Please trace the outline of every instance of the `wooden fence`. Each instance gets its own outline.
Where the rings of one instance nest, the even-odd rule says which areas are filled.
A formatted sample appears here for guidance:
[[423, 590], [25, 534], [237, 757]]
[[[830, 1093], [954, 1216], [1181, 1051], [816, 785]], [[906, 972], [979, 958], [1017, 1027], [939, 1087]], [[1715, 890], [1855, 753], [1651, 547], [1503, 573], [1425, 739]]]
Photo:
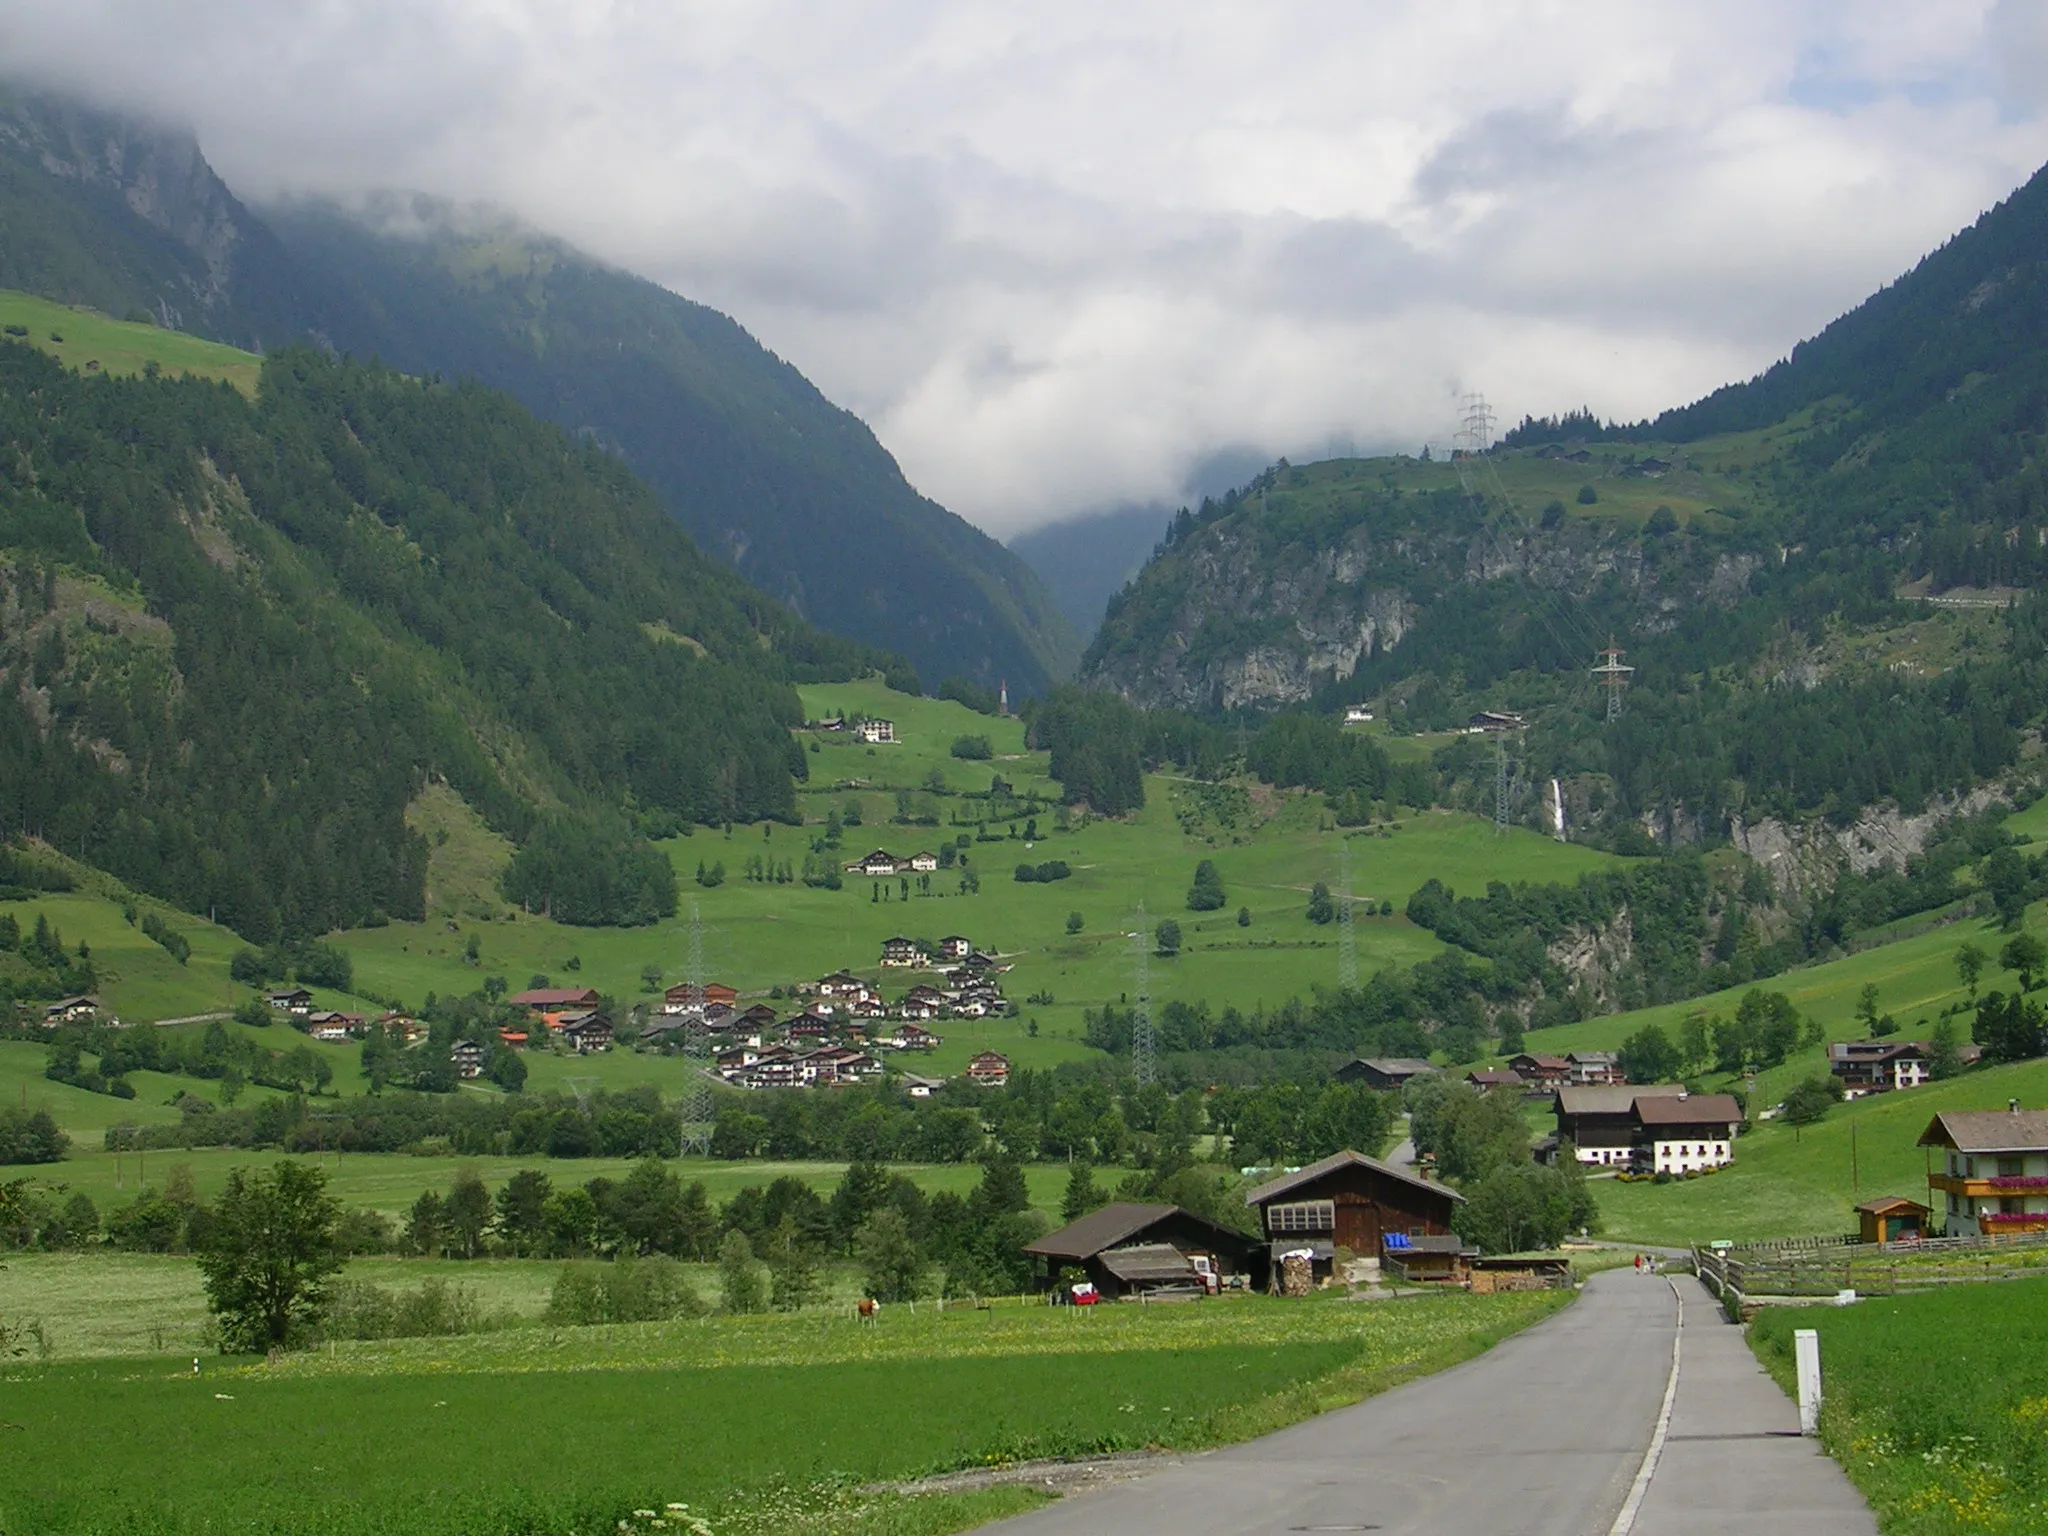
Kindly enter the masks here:
[[2013, 1234], [1969, 1238], [1933, 1239], [1911, 1244], [1866, 1244], [1838, 1239], [1791, 1241], [1724, 1250], [1695, 1248], [1693, 1258], [1701, 1279], [1733, 1312], [1748, 1317], [1757, 1306], [1784, 1299], [1825, 1298], [1847, 1290], [1862, 1295], [1897, 1295], [1954, 1284], [2048, 1277], [2048, 1234]]

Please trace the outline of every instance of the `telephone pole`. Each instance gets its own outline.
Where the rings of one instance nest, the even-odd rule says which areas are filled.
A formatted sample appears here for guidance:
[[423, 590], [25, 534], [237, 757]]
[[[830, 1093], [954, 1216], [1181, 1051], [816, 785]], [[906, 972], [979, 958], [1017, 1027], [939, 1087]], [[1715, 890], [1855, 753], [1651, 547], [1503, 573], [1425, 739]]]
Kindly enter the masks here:
[[1150, 937], [1146, 931], [1147, 923], [1145, 909], [1141, 901], [1137, 915], [1137, 927], [1133, 937], [1133, 954], [1135, 973], [1134, 1009], [1132, 1023], [1132, 1064], [1135, 1086], [1142, 1089], [1156, 1081], [1155, 1043], [1149, 1008], [1149, 955]]

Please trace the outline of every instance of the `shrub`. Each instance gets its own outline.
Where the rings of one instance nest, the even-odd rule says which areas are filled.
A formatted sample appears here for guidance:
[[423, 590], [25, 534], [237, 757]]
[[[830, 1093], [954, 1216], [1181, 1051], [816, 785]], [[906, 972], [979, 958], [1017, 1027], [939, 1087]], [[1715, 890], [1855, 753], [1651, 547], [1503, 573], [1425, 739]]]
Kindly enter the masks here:
[[1679, 523], [1675, 513], [1668, 505], [1659, 505], [1653, 512], [1647, 522], [1645, 532], [1652, 537], [1665, 537], [1677, 531]]
[[1218, 870], [1212, 860], [1204, 859], [1197, 864], [1185, 905], [1192, 911], [1209, 911], [1221, 909], [1226, 903], [1226, 892]]
[[1581, 486], [1576, 495], [1577, 503], [1583, 506], [1595, 505], [1599, 500], [1597, 490], [1590, 483]]
[[1176, 920], [1169, 918], [1160, 922], [1155, 931], [1155, 940], [1156, 952], [1162, 956], [1177, 956], [1182, 946], [1183, 938], [1180, 926]]
[[1561, 500], [1553, 499], [1541, 510], [1540, 527], [1545, 530], [1552, 530], [1560, 526], [1565, 519], [1567, 509]]
[[39, 1164], [59, 1161], [67, 1155], [71, 1140], [45, 1109], [29, 1110], [10, 1106], [0, 1108], [0, 1164]]
[[585, 1261], [565, 1265], [555, 1281], [545, 1315], [549, 1322], [582, 1325], [654, 1321], [705, 1315], [707, 1305], [688, 1282], [681, 1265], [663, 1255], [644, 1258], [623, 1257], [612, 1263]]
[[975, 761], [984, 761], [992, 759], [994, 755], [991, 741], [987, 735], [974, 734], [958, 736], [951, 745], [950, 753], [954, 758]]

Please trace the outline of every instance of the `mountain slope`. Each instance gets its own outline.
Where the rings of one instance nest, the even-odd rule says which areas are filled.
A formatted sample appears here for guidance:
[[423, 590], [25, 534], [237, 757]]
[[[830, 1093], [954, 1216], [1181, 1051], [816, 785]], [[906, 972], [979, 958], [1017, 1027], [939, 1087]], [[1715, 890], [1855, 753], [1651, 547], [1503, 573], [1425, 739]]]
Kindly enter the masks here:
[[1008, 546], [1038, 574], [1072, 628], [1086, 640], [1100, 626], [1109, 598], [1140, 570], [1170, 519], [1170, 511], [1160, 505], [1125, 507], [1033, 529], [1013, 537]]
[[629, 806], [640, 830], [789, 813], [805, 764], [785, 729], [801, 715], [790, 677], [855, 675], [880, 657], [815, 632], [710, 564], [618, 461], [535, 420], [506, 397], [474, 385], [447, 386], [287, 349], [266, 360], [258, 401], [196, 379], [83, 377], [16, 343], [0, 348], [0, 830], [29, 830], [147, 890], [261, 940], [421, 912], [426, 847], [405, 825], [406, 806], [430, 779], [445, 779], [498, 830], [528, 845], [527, 894], [565, 916], [643, 917], [660, 908], [659, 870], [618, 808]]
[[0, 284], [122, 315], [145, 313], [204, 335], [259, 349], [302, 337], [415, 373], [479, 379], [624, 458], [710, 552], [824, 628], [905, 655], [931, 683], [953, 675], [1033, 693], [1069, 672], [1080, 647], [1034, 573], [1008, 550], [911, 488], [873, 434], [725, 316], [491, 216], [460, 214], [422, 200], [385, 199], [363, 221], [303, 204], [252, 215], [213, 174], [191, 137], [18, 92], [0, 96]]

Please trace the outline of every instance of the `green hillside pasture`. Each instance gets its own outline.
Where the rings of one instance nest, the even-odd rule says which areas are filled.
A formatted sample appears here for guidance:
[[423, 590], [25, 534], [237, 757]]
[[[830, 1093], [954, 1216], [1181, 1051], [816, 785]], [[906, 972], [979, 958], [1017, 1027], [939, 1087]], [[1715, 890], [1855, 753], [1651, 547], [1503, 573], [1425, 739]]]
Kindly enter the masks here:
[[[1048, 754], [1026, 751], [1023, 722], [1015, 717], [990, 718], [953, 701], [910, 696], [887, 688], [878, 680], [805, 686], [797, 689], [808, 720], [859, 714], [893, 721], [898, 741], [871, 746], [845, 733], [799, 732], [810, 764], [809, 781], [801, 787], [807, 801], [806, 814], [822, 821], [827, 809], [840, 805], [852, 794], [863, 798], [863, 823], [875, 829], [894, 814], [894, 790], [922, 788], [934, 767], [940, 771], [952, 791], [984, 792], [998, 773], [1018, 791], [1057, 800], [1059, 789], [1048, 773]], [[951, 756], [952, 743], [962, 736], [986, 736], [995, 754], [994, 760], [963, 760]], [[866, 790], [839, 787], [852, 780], [864, 781]], [[807, 753], [814, 741], [820, 751]]]
[[1844, 1233], [1854, 1230], [1853, 1205], [1860, 1200], [1896, 1194], [1926, 1202], [1926, 1152], [1914, 1145], [1935, 1113], [1945, 1109], [2002, 1109], [2013, 1096], [2029, 1107], [2048, 1103], [2048, 1060], [1985, 1070], [1904, 1092], [1875, 1095], [1833, 1108], [1823, 1122], [1800, 1129], [1779, 1121], [1762, 1122], [1737, 1140], [1733, 1165], [1716, 1173], [1664, 1184], [1593, 1180], [1607, 1235], [1618, 1240], [1674, 1245]]
[[1818, 1329], [1827, 1389], [1821, 1420], [1821, 1441], [1869, 1500], [1887, 1536], [1951, 1536], [1955, 1533], [2040, 1531], [2048, 1502], [2048, 1280], [1956, 1286], [1918, 1295], [1868, 1300], [1849, 1308], [1768, 1309], [1750, 1328], [1751, 1346], [1788, 1394], [1794, 1390], [1793, 1330]]
[[[1262, 1431], [1464, 1357], [1563, 1304], [1564, 1296], [1445, 1297], [1381, 1308], [1290, 1305], [1253, 1297], [1184, 1308], [1023, 1309], [997, 1314], [886, 1309], [878, 1328], [826, 1316], [545, 1331], [426, 1341], [427, 1349], [356, 1345], [271, 1366], [209, 1367], [196, 1380], [182, 1361], [12, 1368], [7, 1387], [9, 1421], [22, 1425], [17, 1452], [0, 1462], [0, 1522], [45, 1533], [249, 1531], [339, 1536], [401, 1528], [420, 1535], [610, 1529], [634, 1510], [686, 1503], [722, 1530], [947, 1530], [1037, 1502], [1037, 1495], [919, 1502], [852, 1492], [862, 1482], [1038, 1455], [1091, 1453], [1152, 1445], [1198, 1447]], [[546, 1426], [545, 1454], [506, 1450], [508, 1427]], [[120, 1435], [80, 1435], [91, 1423], [122, 1425]]]
[[[558, 1185], [579, 1185], [594, 1177], [624, 1178], [638, 1160], [425, 1156], [396, 1153], [348, 1153], [311, 1158], [327, 1176], [329, 1191], [346, 1206], [371, 1208], [400, 1219], [425, 1189], [445, 1193], [459, 1171], [474, 1171], [493, 1192], [522, 1168], [542, 1170]], [[143, 1184], [160, 1188], [170, 1168], [182, 1165], [190, 1171], [198, 1199], [213, 1200], [235, 1168], [266, 1167], [285, 1154], [270, 1150], [230, 1148], [170, 1149], [120, 1155], [80, 1146], [61, 1164], [9, 1168], [7, 1177], [29, 1177], [39, 1188], [86, 1191], [103, 1212], [133, 1199]], [[703, 1181], [714, 1204], [725, 1202], [746, 1185], [764, 1185], [784, 1175], [798, 1177], [827, 1197], [837, 1186], [847, 1165], [834, 1162], [732, 1161], [689, 1159], [667, 1164], [685, 1181]], [[982, 1177], [979, 1164], [892, 1164], [890, 1171], [911, 1177], [928, 1195], [948, 1190], [965, 1196]], [[1058, 1209], [1070, 1171], [1063, 1163], [1025, 1167], [1026, 1189], [1035, 1208], [1052, 1220]], [[1096, 1168], [1097, 1183], [1115, 1185], [1129, 1170]]]
[[262, 364], [259, 357], [232, 347], [144, 323], [118, 321], [92, 310], [74, 308], [11, 290], [0, 290], [0, 326], [25, 328], [27, 336], [3, 335], [0, 339], [34, 346], [74, 369], [125, 376], [140, 374], [153, 361], [166, 374], [227, 381], [252, 399], [256, 396]]
[[[1821, 1025], [1826, 1041], [1862, 1038], [1865, 1032], [1854, 1012], [1863, 985], [1877, 985], [1879, 1010], [1895, 1016], [1901, 1040], [1926, 1039], [1938, 1021], [1941, 1009], [1967, 997], [1953, 965], [1955, 952], [1968, 941], [1990, 957], [1979, 991], [2014, 988], [2016, 976], [1998, 971], [1994, 958], [2007, 937], [1993, 921], [1972, 919], [1950, 924], [1835, 960], [1795, 970], [1723, 992], [1541, 1031], [1528, 1037], [1529, 1049], [1560, 1054], [1576, 1050], [1612, 1050], [1648, 1024], [1657, 1023], [1676, 1041], [1681, 1022], [1694, 1012], [1730, 1016], [1751, 986], [1781, 992]], [[1756, 1108], [1771, 1106], [1796, 1082], [1826, 1070], [1825, 1044], [1794, 1053], [1784, 1065], [1758, 1074]], [[2037, 903], [2028, 913], [2028, 928], [2048, 936], [2048, 909]], [[1971, 1020], [1968, 1014], [1956, 1018], [1961, 1038], [1967, 1042]], [[1709, 1084], [1720, 1087], [1724, 1080], [1709, 1074]]]
[[[1024, 1017], [946, 1026], [944, 1046], [915, 1071], [957, 1072], [976, 1049], [1002, 1049], [1020, 1066], [1045, 1067], [1082, 1056], [1082, 1009], [1124, 999], [1135, 982], [1129, 939], [1142, 903], [1148, 927], [1171, 915], [1184, 929], [1184, 953], [1151, 967], [1154, 998], [1268, 1007], [1337, 981], [1337, 931], [1305, 921], [1310, 886], [1339, 880], [1341, 833], [1321, 826], [1320, 797], [1248, 792], [1258, 809], [1232, 834], [1195, 819], [1190, 833], [1174, 813], [1186, 785], [1158, 775], [1148, 780], [1148, 806], [1126, 820], [1094, 820], [1059, 833], [1042, 817], [1039, 840], [972, 844], [967, 855], [981, 889], [963, 896], [957, 871], [934, 874], [931, 895], [900, 901], [901, 883], [849, 878], [841, 891], [747, 882], [741, 872], [753, 854], [800, 865], [817, 830], [767, 825], [677, 839], [666, 845], [683, 883], [679, 918], [640, 929], [569, 928], [541, 918], [403, 923], [339, 935], [367, 989], [416, 1003], [428, 992], [469, 992], [494, 973], [520, 988], [535, 974], [590, 985], [625, 1002], [648, 998], [641, 972], [653, 965], [667, 984], [680, 980], [689, 947], [688, 912], [701, 912], [709, 974], [755, 995], [845, 966], [900, 991], [924, 976], [879, 968], [880, 942], [897, 932], [933, 938], [957, 931], [1013, 962], [1003, 986]], [[1357, 926], [1360, 972], [1415, 963], [1442, 952], [1441, 942], [1400, 915], [1410, 893], [1433, 875], [1462, 890], [1482, 890], [1487, 881], [1563, 881], [1616, 862], [1612, 856], [1519, 829], [1497, 838], [1490, 822], [1458, 813], [1432, 811], [1351, 835], [1354, 891], [1364, 899], [1393, 902], [1394, 917], [1362, 916]], [[875, 845], [905, 856], [956, 830], [882, 824], [849, 829], [838, 857], [848, 861]], [[938, 735], [973, 726], [1018, 729], [940, 701], [909, 701], [873, 686], [867, 708], [915, 720], [920, 708], [948, 718]], [[1222, 912], [1191, 914], [1184, 901], [1197, 860], [1216, 861], [1229, 897]], [[1016, 865], [1064, 859], [1073, 876], [1051, 884], [1016, 882]], [[617, 1053], [573, 1068], [597, 1079], [676, 1069], [619, 1066]], [[698, 864], [725, 863], [726, 883], [710, 890], [694, 883]], [[1083, 913], [1082, 934], [1069, 938], [1063, 924], [1071, 911]], [[844, 791], [810, 807], [819, 818], [846, 799]], [[893, 813], [893, 798], [876, 795], [872, 814]], [[849, 705], [843, 689], [805, 691]], [[545, 1061], [535, 1064], [549, 1082], [563, 1070]], [[478, 963], [464, 959], [469, 938], [479, 941]], [[1250, 908], [1252, 927], [1236, 926], [1238, 907]], [[1023, 1003], [1050, 991], [1053, 1005]]]

